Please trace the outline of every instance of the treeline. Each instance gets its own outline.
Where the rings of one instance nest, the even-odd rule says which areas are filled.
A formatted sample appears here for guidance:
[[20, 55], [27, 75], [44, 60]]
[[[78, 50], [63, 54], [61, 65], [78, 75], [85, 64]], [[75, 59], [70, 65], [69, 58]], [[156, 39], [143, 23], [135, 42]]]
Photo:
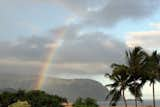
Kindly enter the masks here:
[[[62, 104], [66, 103], [64, 104], [69, 104], [66, 98], [60, 97], [56, 95], [50, 95], [44, 92], [45, 91], [35, 90], [28, 91], [22, 90], [20, 90], [16, 92], [4, 92], [0, 94], [0, 107], [20, 107], [17, 105], [21, 105], [21, 103], [27, 103], [25, 107], [31, 107], [29, 106], [34, 107], [64, 107], [64, 105]], [[79, 97], [79, 99], [78, 97], [74, 103], [73, 102], [73, 107], [98, 107], [98, 105], [96, 101], [96, 100], [93, 99], [88, 97], [89, 98], [83, 98]]]
[[125, 61], [126, 63], [119, 64], [115, 63], [111, 65], [112, 69], [112, 72], [110, 73], [106, 73], [106, 75], [104, 75], [112, 81], [112, 83], [107, 85], [106, 86], [110, 88], [110, 92], [109, 93], [106, 97], [106, 99], [110, 98], [110, 105], [116, 105], [117, 101], [121, 99], [123, 99], [124, 102], [126, 107], [127, 107], [127, 101], [125, 95], [125, 90], [128, 89], [135, 99], [135, 106], [137, 107], [137, 101], [140, 100], [142, 101], [143, 94], [142, 89], [146, 82], [149, 82], [152, 87], [153, 99], [153, 107], [155, 107], [155, 84], [156, 82], [160, 82], [160, 54], [156, 51], [151, 52], [151, 54], [146, 52], [143, 48], [139, 47], [135, 47], [135, 48], [126, 51], [126, 57]]
[[0, 107], [8, 107], [8, 105], [12, 104], [18, 101], [26, 101], [33, 107], [62, 107], [62, 103], [65, 102], [67, 102], [67, 99], [65, 98], [60, 97], [56, 95], [50, 95], [46, 93], [43, 91], [35, 90], [29, 91], [27, 92], [23, 90], [20, 90], [14, 93], [12, 92], [4, 92], [0, 94]]

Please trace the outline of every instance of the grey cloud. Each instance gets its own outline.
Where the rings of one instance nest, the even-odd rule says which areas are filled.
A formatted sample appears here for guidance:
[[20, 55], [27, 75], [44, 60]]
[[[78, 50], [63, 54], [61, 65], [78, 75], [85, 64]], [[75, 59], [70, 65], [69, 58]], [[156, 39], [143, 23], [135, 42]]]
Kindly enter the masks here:
[[43, 60], [45, 56], [48, 51], [48, 48], [45, 47], [46, 44], [50, 43], [51, 40], [49, 38], [32, 36], [32, 37], [21, 38], [16, 40], [15, 42], [14, 39], [11, 43], [11, 41], [3, 42], [1, 40], [0, 45], [0, 52], [1, 50], [0, 57], [2, 59], [11, 59], [28, 60]]
[[94, 9], [102, 7], [106, 2], [106, 0], [48, 0], [42, 1], [44, 0], [38, 0], [40, 1], [47, 2], [55, 4], [58, 4], [65, 7], [66, 8], [70, 11], [74, 13], [75, 14], [85, 16], [87, 13], [88, 15], [89, 9], [93, 9], [94, 11]]
[[158, 7], [159, 7], [160, 1], [160, 0], [138, 0], [140, 1], [134, 0], [109, 0], [106, 6], [102, 9], [98, 11], [90, 13], [86, 18], [87, 22], [92, 24], [93, 23], [97, 25], [104, 25], [111, 26], [123, 20], [135, 20], [144, 19], [148, 18], [151, 14], [153, 14]]
[[[49, 36], [35, 36], [24, 38], [17, 39], [17, 41], [0, 42], [0, 51], [1, 49], [0, 58], [1, 60], [8, 59], [8, 61], [14, 61], [18, 60], [22, 63], [26, 63], [26, 65], [21, 66], [23, 65], [16, 64], [14, 69], [13, 64], [7, 64], [3, 67], [2, 71], [10, 72], [8, 70], [27, 72], [27, 70], [30, 72], [35, 71], [39, 72], [40, 68], [40, 65], [35, 65], [34, 63], [30, 65], [25, 62], [29, 62], [27, 61], [35, 62], [39, 62], [42, 64], [48, 54], [50, 48], [45, 47], [48, 44], [57, 44], [56, 36], [57, 38], [56, 32], [60, 31], [64, 29], [65, 29], [65, 33], [64, 38], [60, 38], [64, 41], [63, 42], [60, 47], [56, 48], [56, 52], [54, 56], [53, 63], [50, 68], [49, 73], [53, 75], [67, 73], [65, 72], [76, 74], [104, 74], [104, 72], [106, 72], [110, 71], [110, 65], [114, 62], [122, 62], [122, 60], [124, 56], [124, 49], [126, 48], [125, 44], [118, 41], [112, 38], [111, 35], [107, 35], [100, 32], [85, 33], [80, 35], [81, 34], [77, 33], [81, 31], [81, 27], [74, 25], [70, 27], [66, 26], [58, 29], [52, 30], [52, 34]], [[0, 65], [4, 65], [5, 64], [0, 64]], [[12, 58], [16, 58], [14, 59], [12, 60]]]
[[[121, 21], [126, 20], [136, 20], [145, 19], [147, 18], [155, 12], [155, 10], [157, 10], [160, 4], [160, 0], [138, 0], [140, 1], [134, 0], [98, 0], [100, 1], [94, 0], [84, 0], [86, 1], [80, 0], [62, 0], [62, 1], [58, 3], [64, 6], [73, 12], [80, 17], [84, 19], [83, 21], [85, 21], [82, 23], [87, 23], [93, 25], [107, 26], [111, 26], [116, 24]], [[89, 9], [93, 9], [93, 11], [89, 11]], [[55, 0], [53, 1], [57, 1], [59, 0]], [[96, 4], [98, 5], [95, 5]]]
[[121, 61], [121, 60], [123, 57], [123, 53], [126, 46], [122, 43], [112, 38], [111, 37], [111, 36], [98, 32], [93, 32], [95, 33], [85, 34], [80, 36], [76, 36], [73, 38], [68, 40], [64, 40], [64, 41], [63, 45], [59, 48], [55, 56], [57, 56], [53, 59], [57, 62], [61, 62], [66, 63], [64, 62], [77, 63], [75, 62], [82, 63], [91, 63], [93, 62], [98, 63], [96, 62], [104, 63], [108, 63], [110, 64], [115, 61]]
[[[79, 32], [81, 31], [81, 26], [80, 29], [77, 25], [70, 27], [69, 25], [68, 29], [66, 25], [66, 27], [59, 28], [61, 32], [61, 29], [65, 29], [65, 33], [63, 38], [57, 38], [62, 40], [63, 41], [60, 47], [55, 47], [56, 51], [54, 58], [54, 61], [58, 63], [92, 63], [90, 62], [99, 63], [112, 63], [112, 62], [121, 60], [123, 57], [123, 53], [126, 46], [125, 44], [120, 42], [117, 40], [112, 38], [111, 35], [107, 35], [100, 32], [96, 32], [81, 34], [80, 36]], [[0, 54], [0, 58], [7, 59], [15, 58], [21, 60], [42, 61], [43, 59], [44, 61], [47, 56], [49, 51], [50, 51], [50, 47], [45, 47], [49, 44], [53, 45], [57, 45], [57, 40], [56, 30], [53, 30], [51, 36], [33, 36], [31, 37], [18, 39], [17, 41], [7, 42], [0, 42], [0, 48], [1, 52]]]

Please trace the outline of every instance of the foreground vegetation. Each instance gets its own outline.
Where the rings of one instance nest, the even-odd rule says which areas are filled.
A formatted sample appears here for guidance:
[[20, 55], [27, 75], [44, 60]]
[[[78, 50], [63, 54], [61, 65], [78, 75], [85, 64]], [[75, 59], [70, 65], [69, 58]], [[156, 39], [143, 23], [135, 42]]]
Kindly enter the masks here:
[[[68, 102], [66, 98], [63, 98], [56, 95], [50, 95], [46, 93], [43, 91], [35, 90], [29, 91], [27, 92], [23, 90], [20, 90], [16, 92], [4, 92], [0, 94], [0, 107], [61, 107], [65, 106], [62, 104], [65, 103], [67, 104]], [[73, 107], [98, 107], [96, 100], [92, 99], [93, 98], [89, 98], [83, 99], [84, 98], [79, 98], [73, 103]]]
[[78, 99], [74, 102], [73, 107], [98, 107], [96, 100], [95, 100], [91, 98], [85, 98], [87, 99], [80, 98], [76, 98]]
[[31, 107], [31, 105], [26, 101], [17, 101], [17, 102], [10, 105], [7, 107]]
[[137, 100], [141, 100], [142, 102], [142, 96], [143, 94], [141, 90], [143, 86], [144, 86], [146, 82], [150, 82], [150, 85], [152, 85], [153, 95], [153, 107], [155, 107], [155, 89], [154, 85], [156, 81], [160, 82], [160, 54], [156, 51], [154, 51], [150, 54], [149, 54], [140, 47], [135, 47], [134, 49], [126, 51], [126, 59], [125, 64], [112, 64], [112, 69], [113, 69], [111, 74], [107, 73], [105, 76], [114, 82], [105, 86], [110, 87], [110, 91], [106, 98], [107, 99], [111, 98], [110, 103], [110, 105], [114, 105], [116, 104], [118, 100], [123, 99], [124, 103], [125, 103], [125, 107], [127, 107], [127, 102], [125, 96], [125, 90], [128, 89], [135, 98], [135, 106], [137, 107]]
[[20, 90], [15, 93], [8, 92], [4, 92], [0, 94], [0, 107], [8, 107], [8, 105], [10, 105], [18, 101], [18, 100], [21, 101], [25, 101], [29, 103], [32, 107], [62, 107], [61, 103], [63, 102], [67, 102], [67, 99], [60, 97], [56, 95], [50, 95], [44, 92], [45, 91], [40, 91], [36, 90], [35, 92], [35, 90], [26, 92], [24, 90]]

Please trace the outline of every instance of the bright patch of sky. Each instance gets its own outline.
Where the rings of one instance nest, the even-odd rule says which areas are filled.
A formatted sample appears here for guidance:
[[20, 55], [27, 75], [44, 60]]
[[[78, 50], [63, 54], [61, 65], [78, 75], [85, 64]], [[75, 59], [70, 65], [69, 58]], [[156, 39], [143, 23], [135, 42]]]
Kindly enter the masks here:
[[[114, 36], [114, 38], [118, 39], [119, 41], [124, 42], [126, 41], [126, 36], [128, 36], [127, 33], [129, 32], [133, 32], [144, 31], [155, 30], [154, 26], [150, 26], [154, 23], [159, 22], [159, 20], [160, 14], [154, 14], [156, 15], [151, 16], [153, 17], [147, 17], [149, 18], [142, 20], [144, 21], [140, 20], [127, 20], [119, 22], [116, 26], [112, 27], [107, 28], [109, 27], [98, 28], [101, 29], [99, 30], [103, 32], [108, 33]], [[160, 12], [160, 10], [157, 12], [158, 13]]]

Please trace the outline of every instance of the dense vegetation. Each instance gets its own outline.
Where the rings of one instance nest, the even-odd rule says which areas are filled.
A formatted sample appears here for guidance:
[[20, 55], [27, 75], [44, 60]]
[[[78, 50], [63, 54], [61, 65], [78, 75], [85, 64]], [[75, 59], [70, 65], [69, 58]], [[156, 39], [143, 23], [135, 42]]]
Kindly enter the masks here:
[[17, 102], [10, 105], [7, 107], [31, 107], [31, 105], [26, 101], [17, 101]]
[[4, 92], [0, 94], [0, 107], [8, 107], [8, 105], [9, 105], [18, 101], [18, 100], [22, 101], [26, 101], [33, 107], [62, 107], [61, 103], [63, 102], [67, 102], [68, 101], [64, 98], [62, 98], [56, 95], [50, 95], [44, 92], [45, 91], [40, 91], [36, 90], [25, 92], [24, 90], [20, 90], [14, 93], [10, 92]]
[[74, 102], [73, 106], [76, 107], [98, 107], [96, 100], [92, 99], [93, 98], [88, 98], [84, 99], [80, 97], [81, 98], [76, 98], [78, 99]]
[[143, 86], [144, 86], [146, 82], [150, 82], [150, 85], [152, 85], [153, 95], [153, 107], [155, 107], [155, 90], [154, 85], [156, 81], [160, 82], [160, 54], [156, 51], [154, 51], [150, 54], [149, 54], [140, 47], [135, 47], [134, 49], [126, 51], [126, 59], [125, 64], [112, 64], [112, 69], [113, 69], [111, 74], [109, 73], [106, 74], [106, 77], [110, 79], [113, 83], [107, 85], [107, 87], [110, 87], [110, 91], [106, 98], [106, 99], [111, 98], [110, 105], [112, 105], [116, 104], [118, 100], [123, 99], [124, 102], [126, 107], [127, 107], [127, 102], [125, 96], [125, 90], [128, 89], [135, 98], [135, 106], [137, 107], [137, 100], [141, 100], [142, 102], [142, 96], [143, 94], [141, 90]]
[[[67, 104], [68, 102], [66, 98], [63, 98], [56, 95], [50, 95], [46, 93], [43, 91], [35, 90], [29, 91], [27, 92], [23, 90], [20, 90], [16, 92], [4, 92], [0, 94], [0, 107], [63, 107], [62, 103], [66, 103]], [[73, 106], [76, 107], [98, 107], [96, 100], [95, 100], [91, 98], [85, 98], [87, 99], [80, 98], [76, 98], [78, 99], [74, 102]]]

